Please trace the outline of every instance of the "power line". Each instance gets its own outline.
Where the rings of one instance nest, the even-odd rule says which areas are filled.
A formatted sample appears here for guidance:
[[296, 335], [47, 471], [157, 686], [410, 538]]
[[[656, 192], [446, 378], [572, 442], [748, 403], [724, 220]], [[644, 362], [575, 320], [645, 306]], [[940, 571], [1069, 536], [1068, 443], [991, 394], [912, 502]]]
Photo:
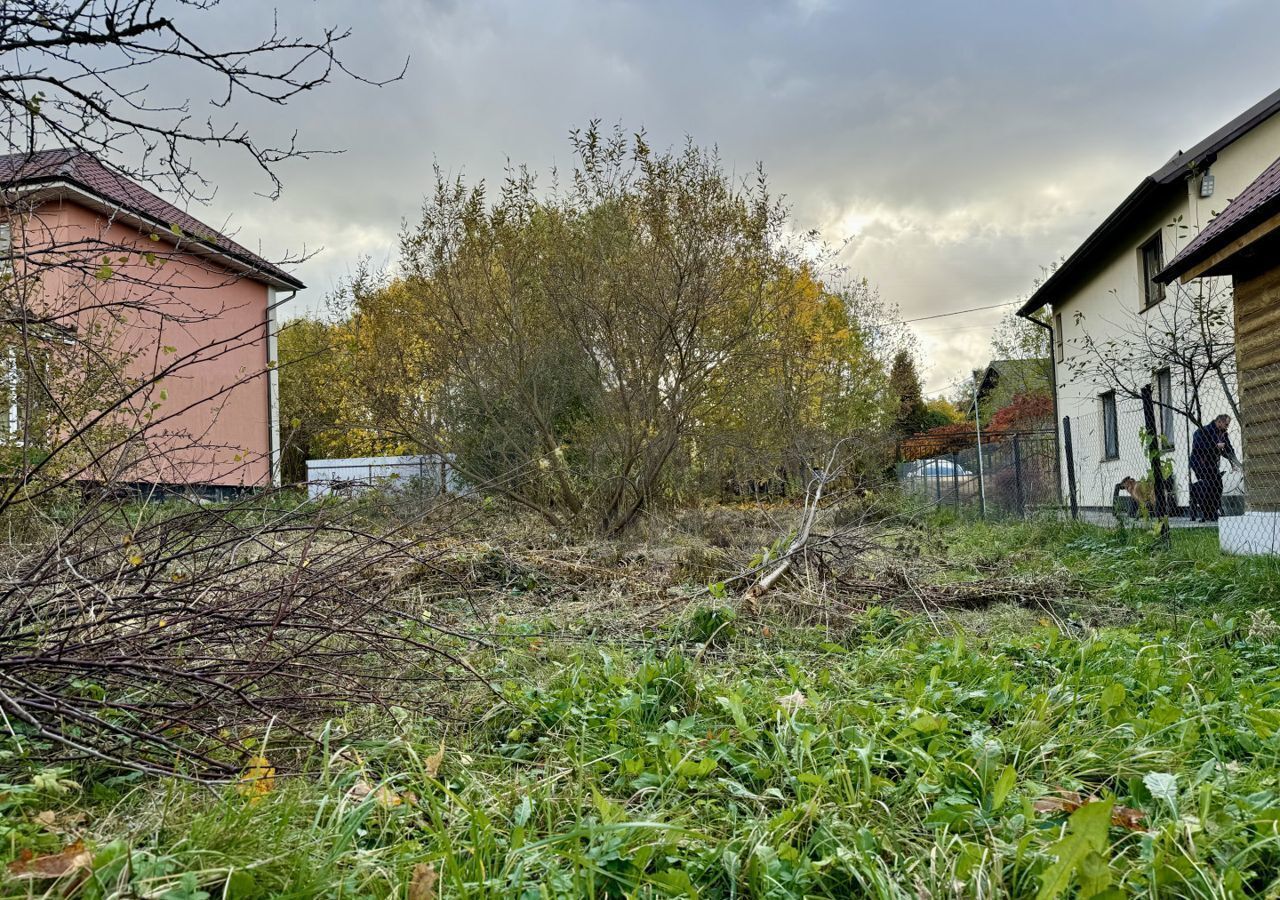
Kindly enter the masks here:
[[903, 320], [903, 324], [908, 324], [928, 320], [953, 316], [974, 312], [999, 308], [1009, 306], [1021, 301], [1016, 300], [1001, 303], [949, 312], [929, 315]]
[[953, 389], [964, 383], [969, 383], [972, 379], [967, 376], [957, 379], [949, 384], [940, 386], [935, 388], [928, 388], [922, 389], [922, 393], [927, 394], [937, 393]]

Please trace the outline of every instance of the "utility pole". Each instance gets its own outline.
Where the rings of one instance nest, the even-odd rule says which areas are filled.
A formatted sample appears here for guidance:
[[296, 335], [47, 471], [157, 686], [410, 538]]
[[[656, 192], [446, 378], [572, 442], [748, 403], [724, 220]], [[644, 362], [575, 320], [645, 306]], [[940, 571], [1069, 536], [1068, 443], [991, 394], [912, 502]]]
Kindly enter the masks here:
[[975, 428], [977, 444], [978, 489], [980, 504], [980, 513], [982, 517], [986, 518], [986, 510], [983, 456], [981, 438], [980, 413], [978, 399], [978, 384], [975, 371], [972, 375], [973, 393], [973, 406], [975, 417]]

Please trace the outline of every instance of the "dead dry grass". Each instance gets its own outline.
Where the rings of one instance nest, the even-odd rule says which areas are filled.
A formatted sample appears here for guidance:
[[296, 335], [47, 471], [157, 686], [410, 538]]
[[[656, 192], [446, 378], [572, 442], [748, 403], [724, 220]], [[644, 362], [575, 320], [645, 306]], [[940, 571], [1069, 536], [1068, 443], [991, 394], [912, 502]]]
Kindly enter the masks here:
[[555, 533], [536, 517], [499, 509], [469, 518], [463, 527], [423, 548], [433, 561], [430, 568], [402, 573], [398, 583], [414, 594], [414, 605], [434, 608], [449, 627], [480, 637], [499, 634], [508, 622], [538, 623], [543, 637], [584, 637], [638, 640], [703, 605], [724, 605], [760, 627], [785, 625], [839, 628], [870, 607], [879, 606], [926, 614], [941, 624], [999, 605], [1065, 624], [1077, 617], [1082, 598], [1070, 580], [1051, 574], [1031, 576], [994, 564], [975, 574], [949, 560], [943, 538], [916, 515], [889, 505], [838, 498], [818, 516], [810, 544], [786, 577], [761, 597], [748, 596], [747, 587], [794, 531], [800, 504], [785, 503], [708, 506], [650, 518], [623, 541]]

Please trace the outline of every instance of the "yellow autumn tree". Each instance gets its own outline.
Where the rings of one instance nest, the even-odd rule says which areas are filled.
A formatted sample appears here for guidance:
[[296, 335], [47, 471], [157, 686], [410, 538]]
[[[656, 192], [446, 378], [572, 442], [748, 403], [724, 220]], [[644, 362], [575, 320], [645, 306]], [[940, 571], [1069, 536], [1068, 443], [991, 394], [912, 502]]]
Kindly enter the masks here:
[[770, 286], [768, 312], [763, 322], [762, 342], [750, 377], [734, 383], [707, 424], [705, 436], [710, 471], [723, 487], [738, 491], [770, 481], [776, 490], [801, 488], [811, 467], [825, 459], [835, 445], [844, 439], [848, 452], [846, 463], [865, 466], [877, 456], [890, 411], [884, 369], [866, 346], [862, 325], [841, 295], [828, 291], [807, 266], [792, 269]]

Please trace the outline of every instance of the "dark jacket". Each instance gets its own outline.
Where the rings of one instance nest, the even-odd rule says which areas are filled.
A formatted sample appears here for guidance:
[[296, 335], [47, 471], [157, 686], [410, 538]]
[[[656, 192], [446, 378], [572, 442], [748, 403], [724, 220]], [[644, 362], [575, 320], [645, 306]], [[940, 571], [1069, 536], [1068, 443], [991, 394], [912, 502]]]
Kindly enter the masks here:
[[[1194, 433], [1190, 458], [1190, 468], [1199, 477], [1207, 477], [1220, 472], [1220, 460], [1224, 458], [1234, 463], [1237, 458], [1227, 432], [1219, 428], [1213, 421], [1201, 427]], [[1217, 448], [1219, 443], [1223, 444], [1222, 449]]]

